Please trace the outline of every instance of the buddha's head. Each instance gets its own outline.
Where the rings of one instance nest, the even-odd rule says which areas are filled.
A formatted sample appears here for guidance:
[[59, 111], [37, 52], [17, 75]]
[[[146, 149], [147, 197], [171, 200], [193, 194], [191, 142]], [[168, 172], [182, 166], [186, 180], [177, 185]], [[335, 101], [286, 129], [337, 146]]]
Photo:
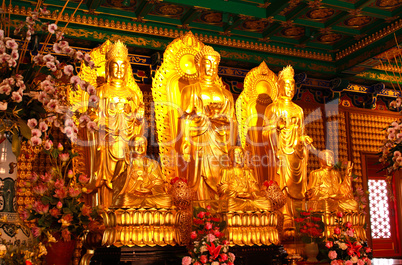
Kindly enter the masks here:
[[201, 79], [214, 80], [218, 75], [218, 68], [220, 60], [220, 56], [218, 52], [217, 52], [210, 46], [205, 45], [201, 50], [195, 57], [195, 62], [199, 70], [199, 74]]
[[321, 167], [323, 167], [330, 168], [334, 166], [334, 155], [333, 151], [329, 150], [324, 150], [318, 153], [320, 154], [318, 155]]
[[243, 167], [244, 163], [244, 152], [243, 148], [239, 146], [235, 146], [229, 150], [229, 157], [231, 165], [235, 167], [236, 166], [238, 166]]
[[294, 71], [292, 67], [293, 66], [288, 65], [287, 67], [283, 68], [283, 70], [279, 73], [278, 78], [278, 84], [279, 96], [284, 97], [291, 99], [293, 98], [295, 91]]
[[106, 56], [106, 66], [105, 70], [106, 78], [109, 82], [120, 84], [126, 81], [127, 71], [129, 67], [128, 56], [128, 51], [126, 46], [119, 40], [115, 43], [114, 43], [107, 53]]
[[146, 137], [142, 136], [137, 136], [132, 139], [129, 144], [130, 148], [130, 152], [133, 156], [133, 158], [136, 158], [145, 156], [147, 151], [147, 141]]

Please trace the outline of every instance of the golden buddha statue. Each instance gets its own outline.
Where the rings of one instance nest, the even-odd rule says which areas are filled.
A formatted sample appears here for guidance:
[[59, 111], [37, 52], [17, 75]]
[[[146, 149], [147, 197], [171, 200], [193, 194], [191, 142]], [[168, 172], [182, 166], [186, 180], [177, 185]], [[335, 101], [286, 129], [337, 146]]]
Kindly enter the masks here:
[[311, 206], [314, 211], [337, 212], [337, 211], [350, 212], [358, 212], [359, 208], [358, 202], [354, 200], [351, 178], [352, 169], [353, 165], [349, 162], [346, 171], [346, 176], [342, 177], [340, 172], [334, 169], [334, 153], [330, 150], [324, 150], [319, 153], [320, 169], [315, 170], [310, 173], [306, 196], [309, 201], [309, 207]]
[[109, 41], [104, 48], [105, 54], [105, 77], [106, 83], [98, 85], [97, 91], [99, 99], [99, 103], [98, 108], [93, 111], [94, 120], [99, 127], [99, 131], [88, 133], [90, 162], [89, 167], [89, 172], [90, 180], [87, 186], [88, 192], [93, 194], [92, 202], [96, 205], [102, 205], [106, 207], [110, 205], [112, 197], [112, 178], [116, 170], [116, 166], [119, 161], [124, 161], [125, 157], [124, 151], [128, 145], [129, 140], [138, 135], [142, 135], [143, 127], [144, 108], [141, 91], [133, 79], [131, 66], [128, 60], [128, 51], [122, 42], [118, 41], [112, 45]]
[[226, 90], [218, 76], [218, 66], [220, 59], [220, 55], [209, 46], [204, 46], [201, 50], [195, 57], [195, 62], [198, 69], [199, 77], [197, 82], [184, 87], [181, 94], [181, 102], [183, 125], [182, 130], [184, 133], [181, 145], [181, 153], [188, 164], [187, 175], [189, 186], [195, 191], [198, 200], [218, 199], [218, 193], [217, 186], [219, 182], [219, 174], [221, 167], [221, 163], [220, 158], [228, 153], [228, 149], [236, 139], [234, 127], [235, 117], [233, 96], [230, 91]]
[[294, 71], [291, 66], [287, 66], [278, 74], [278, 98], [266, 108], [265, 113], [263, 137], [267, 147], [267, 153], [273, 152], [275, 160], [273, 163], [275, 176], [270, 176], [271, 179], [275, 180], [286, 193], [287, 197], [287, 201], [285, 205], [282, 209], [284, 216], [284, 229], [294, 230], [294, 223], [295, 209], [300, 208], [305, 195], [307, 184], [307, 167], [308, 151], [307, 146], [312, 143], [312, 139], [304, 134], [304, 116], [302, 108], [292, 102], [295, 90]]
[[147, 140], [144, 136], [139, 136], [130, 141], [130, 147], [126, 153], [126, 157], [123, 168], [124, 168], [123, 172], [115, 176], [115, 178], [112, 183], [113, 185], [113, 198], [111, 208], [149, 208], [166, 209], [170, 208], [172, 204], [171, 196], [168, 195], [166, 191], [166, 183], [163, 178], [160, 167], [158, 162], [147, 157], [146, 158]]
[[218, 191], [220, 196], [220, 200], [228, 200], [228, 212], [235, 212], [244, 211], [242, 212], [256, 211], [271, 210], [271, 202], [261, 194], [260, 188], [257, 181], [253, 170], [244, 166], [244, 150], [240, 147], [234, 147], [229, 150], [230, 166], [221, 169], [220, 175], [221, 177], [218, 187]]

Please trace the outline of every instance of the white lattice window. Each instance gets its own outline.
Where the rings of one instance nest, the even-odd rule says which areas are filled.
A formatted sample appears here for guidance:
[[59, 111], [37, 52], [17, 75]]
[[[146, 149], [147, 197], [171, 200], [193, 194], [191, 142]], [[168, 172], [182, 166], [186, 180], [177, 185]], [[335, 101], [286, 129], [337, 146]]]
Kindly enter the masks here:
[[370, 205], [370, 216], [371, 224], [372, 238], [377, 239], [387, 238], [391, 238], [390, 216], [389, 207], [388, 197], [387, 184], [384, 179], [370, 179], [368, 182], [369, 191], [370, 193], [369, 197]]

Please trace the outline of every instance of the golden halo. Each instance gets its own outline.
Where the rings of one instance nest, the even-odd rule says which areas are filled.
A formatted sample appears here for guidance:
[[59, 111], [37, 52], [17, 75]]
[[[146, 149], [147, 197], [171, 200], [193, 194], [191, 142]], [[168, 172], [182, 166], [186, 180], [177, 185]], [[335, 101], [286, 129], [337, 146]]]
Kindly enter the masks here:
[[177, 72], [178, 72], [180, 76], [185, 78], [189, 80], [198, 78], [198, 74], [196, 65], [195, 60], [195, 56], [198, 52], [198, 51], [192, 48], [183, 48], [178, 51], [175, 64]]

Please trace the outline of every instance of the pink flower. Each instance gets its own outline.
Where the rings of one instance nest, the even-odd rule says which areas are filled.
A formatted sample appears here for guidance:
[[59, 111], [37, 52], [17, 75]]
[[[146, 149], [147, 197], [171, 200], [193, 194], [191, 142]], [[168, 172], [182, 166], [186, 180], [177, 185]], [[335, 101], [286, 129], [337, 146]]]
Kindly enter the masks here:
[[208, 261], [208, 259], [206, 255], [201, 255], [200, 260], [201, 263], [204, 264]]
[[333, 247], [333, 242], [331, 241], [327, 241], [325, 245], [328, 249], [329, 248]]
[[336, 234], [340, 234], [341, 232], [340, 228], [338, 227], [337, 226], [334, 230], [335, 235]]
[[197, 238], [197, 234], [196, 231], [192, 231], [190, 235], [191, 239], [193, 240]]
[[90, 95], [94, 95], [96, 92], [95, 88], [93, 87], [95, 86], [89, 85], [88, 84], [87, 91]]
[[28, 219], [29, 215], [29, 213], [25, 208], [24, 210], [20, 212], [20, 216], [22, 220], [24, 220]]
[[42, 121], [39, 123], [39, 129], [43, 132], [47, 131], [48, 129], [48, 124], [47, 126], [46, 122]]
[[220, 259], [221, 263], [222, 261], [226, 261], [228, 258], [227, 254], [220, 254]]
[[0, 110], [4, 110], [2, 111], [7, 110], [8, 103], [6, 102], [0, 102]]
[[347, 236], [352, 237], [354, 236], [354, 229], [348, 229], [346, 232]]
[[22, 100], [22, 95], [18, 92], [13, 92], [12, 95], [11, 99], [15, 102], [20, 103]]
[[351, 260], [347, 260], [345, 263], [345, 265], [353, 265], [353, 262]]
[[352, 227], [352, 223], [351, 222], [348, 222], [344, 225], [348, 228], [351, 228]]
[[31, 137], [31, 138], [30, 140], [32, 145], [34, 146], [41, 145], [42, 143], [42, 139], [38, 137]]
[[57, 189], [56, 188], [54, 197], [56, 198], [63, 199], [67, 197], [67, 189], [64, 187], [60, 189]]
[[329, 251], [328, 256], [331, 260], [333, 260], [337, 258], [337, 252], [335, 251]]
[[82, 215], [87, 216], [89, 217], [92, 212], [92, 208], [91, 207], [87, 205], [83, 205], [82, 210], [81, 208]]
[[372, 251], [370, 247], [366, 247], [365, 249], [366, 253], [370, 253]]
[[338, 264], [337, 260], [332, 260], [330, 264], [331, 265], [338, 265]]
[[359, 265], [364, 265], [365, 263], [363, 260], [359, 259], [357, 263]]
[[207, 237], [207, 241], [209, 242], [213, 242], [216, 238], [213, 234], [209, 234], [205, 237]]
[[70, 187], [69, 189], [69, 193], [71, 197], [76, 197], [81, 194], [81, 189], [74, 187]]
[[64, 149], [63, 145], [60, 143], [59, 143], [57, 147], [57, 148], [59, 151], [63, 151]]
[[57, 179], [54, 185], [57, 189], [62, 189], [64, 187], [65, 183], [63, 179]]
[[53, 144], [54, 143], [50, 140], [46, 140], [44, 145], [44, 149], [46, 150], [50, 150], [52, 148]]
[[56, 206], [59, 210], [60, 209], [64, 206], [63, 205], [61, 202], [62, 201], [59, 201]]
[[54, 24], [50, 24], [48, 27], [48, 29], [49, 33], [54, 34], [58, 28], [56, 24], [52, 23]]
[[41, 183], [33, 187], [33, 192], [38, 195], [42, 195], [41, 196], [48, 190], [47, 186]]
[[212, 209], [211, 208], [211, 206], [209, 205], [205, 208], [208, 210]]
[[202, 211], [198, 213], [197, 216], [199, 218], [204, 218], [205, 214], [206, 213]]
[[59, 159], [63, 162], [67, 162], [69, 160], [70, 156], [68, 153], [61, 153], [63, 154], [59, 154]]
[[95, 104], [99, 102], [99, 97], [96, 95], [91, 95], [89, 98], [89, 102]]
[[78, 179], [78, 180], [81, 184], [85, 184], [89, 181], [89, 177], [86, 176], [88, 175], [81, 174]]
[[337, 212], [337, 216], [338, 218], [342, 218], [343, 217], [343, 213], [341, 212]]
[[42, 136], [42, 132], [38, 129], [32, 129], [31, 132], [32, 137], [41, 137]]
[[206, 222], [205, 227], [206, 230], [208, 230], [212, 229], [212, 224], [210, 222]]
[[229, 252], [229, 260], [233, 262], [235, 261], [235, 255], [233, 253]]
[[57, 44], [59, 43], [54, 43], [53, 45], [53, 49], [55, 53], [62, 53], [62, 48]]
[[31, 231], [34, 237], [39, 237], [41, 233], [41, 229], [39, 227], [35, 226], [31, 228]]
[[182, 261], [182, 265], [190, 265], [192, 260], [191, 257], [187, 256], [183, 257]]
[[66, 65], [63, 70], [64, 74], [68, 76], [72, 75], [74, 70], [74, 67], [71, 65]]

